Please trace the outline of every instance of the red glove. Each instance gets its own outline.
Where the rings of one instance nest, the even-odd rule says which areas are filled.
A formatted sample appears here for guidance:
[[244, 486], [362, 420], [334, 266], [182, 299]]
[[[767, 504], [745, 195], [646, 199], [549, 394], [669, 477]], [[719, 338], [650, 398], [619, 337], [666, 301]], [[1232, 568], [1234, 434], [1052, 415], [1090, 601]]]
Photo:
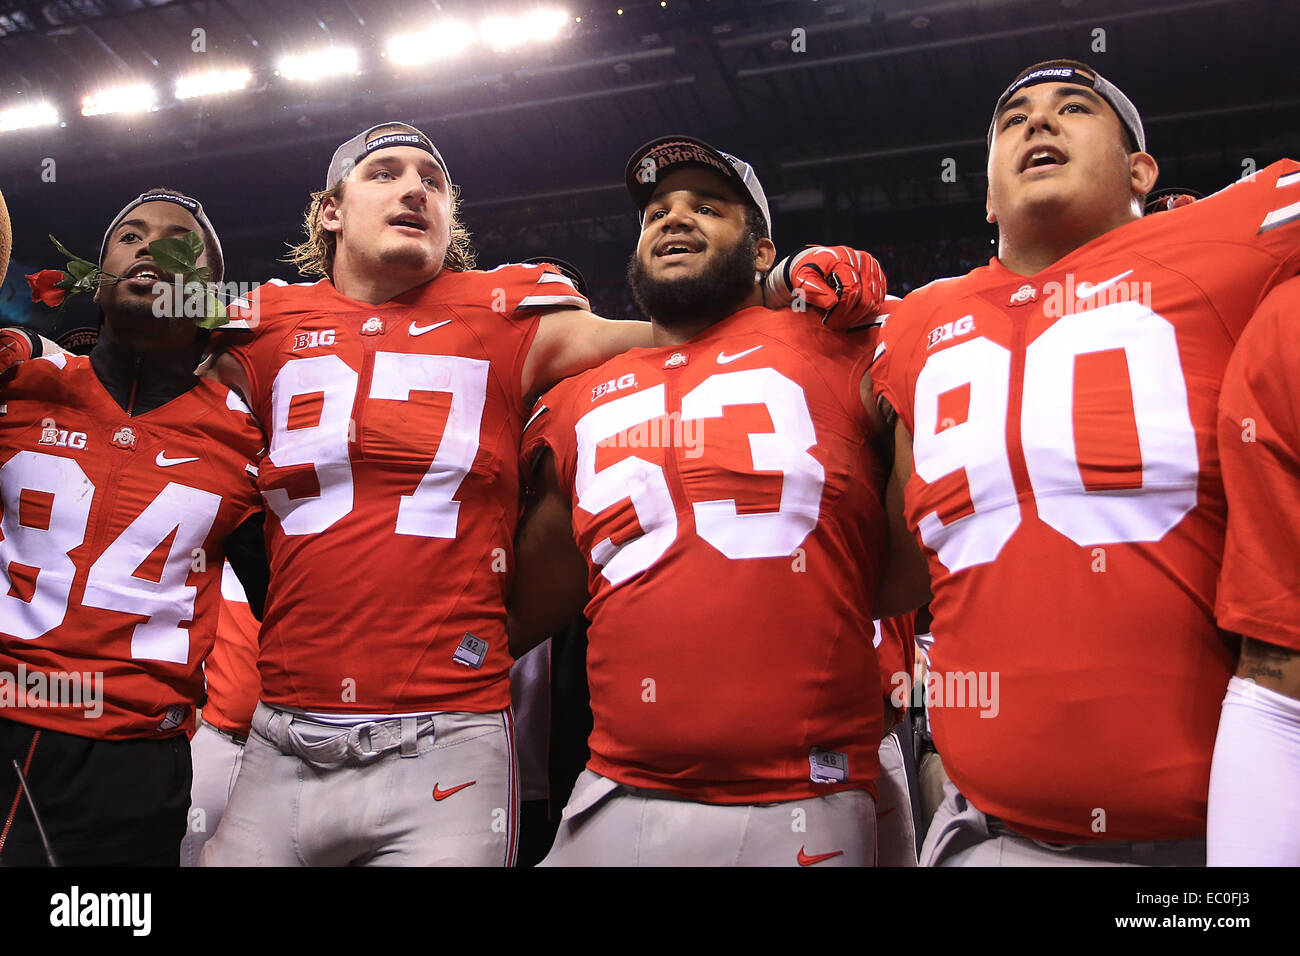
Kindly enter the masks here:
[[802, 301], [823, 313], [823, 325], [841, 331], [867, 324], [884, 300], [886, 293], [886, 279], [878, 261], [868, 253], [845, 246], [809, 246], [799, 253], [778, 263], [768, 275], [768, 286], [778, 301]]
[[1170, 190], [1148, 200], [1145, 211], [1148, 215], [1158, 212], [1170, 211], [1196, 202], [1202, 196], [1195, 194]]
[[31, 339], [22, 331], [15, 329], [0, 329], [0, 379], [6, 378], [21, 363], [32, 358], [32, 346]]

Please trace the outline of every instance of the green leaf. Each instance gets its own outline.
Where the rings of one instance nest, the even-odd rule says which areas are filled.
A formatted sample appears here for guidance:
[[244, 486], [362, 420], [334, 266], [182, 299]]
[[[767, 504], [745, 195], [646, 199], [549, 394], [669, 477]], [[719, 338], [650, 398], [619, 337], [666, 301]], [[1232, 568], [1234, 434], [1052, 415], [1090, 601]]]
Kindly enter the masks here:
[[194, 270], [194, 261], [191, 250], [187, 243], [179, 238], [169, 237], [152, 241], [148, 247], [150, 255], [161, 269], [170, 273], [183, 275]]
[[209, 293], [206, 301], [205, 316], [196, 320], [196, 325], [205, 329], [216, 329], [228, 323], [226, 308], [217, 298], [214, 294]]
[[204, 244], [202, 239], [195, 231], [189, 231], [181, 237], [181, 241], [185, 244], [191, 255], [189, 261], [192, 267], [196, 263], [198, 258], [203, 254], [204, 248]]
[[75, 285], [77, 280], [73, 276], [65, 274], [63, 279], [56, 283], [54, 287], [68, 290], [72, 289]]
[[99, 268], [96, 264], [76, 255], [70, 251], [52, 235], [47, 236], [59, 252], [70, 260], [87, 265], [93, 268]]
[[78, 260], [69, 261], [67, 271], [74, 279], [79, 280], [92, 273], [96, 273], [99, 271], [97, 267]]
[[205, 266], [196, 269], [191, 273], [186, 276], [187, 280], [197, 281], [204, 284], [211, 282], [212, 276], [212, 272], [209, 267]]

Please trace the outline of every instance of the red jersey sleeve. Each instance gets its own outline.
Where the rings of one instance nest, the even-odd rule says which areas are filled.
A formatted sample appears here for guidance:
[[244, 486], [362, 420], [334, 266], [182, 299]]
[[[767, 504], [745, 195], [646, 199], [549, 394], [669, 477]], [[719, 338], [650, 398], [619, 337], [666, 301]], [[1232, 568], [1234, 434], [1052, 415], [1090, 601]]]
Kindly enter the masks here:
[[259, 623], [250, 610], [242, 586], [227, 562], [223, 568], [219, 613], [214, 644], [204, 668], [207, 687], [207, 702], [203, 708], [203, 718], [220, 729], [233, 734], [248, 735], [261, 686], [257, 666]]
[[[273, 280], [254, 289], [247, 299], [230, 305], [228, 309], [229, 322], [213, 333], [209, 349], [213, 354], [224, 353], [237, 360], [244, 372], [250, 388], [246, 399], [255, 404], [260, 396], [270, 395], [270, 382], [269, 376], [274, 376], [277, 366], [269, 359], [291, 324], [283, 320], [291, 299], [286, 290], [309, 288], [317, 283], [307, 283], [291, 286], [278, 280]], [[268, 410], [254, 406], [253, 411], [261, 419]]]
[[1219, 624], [1226, 629], [1300, 651], [1300, 397], [1295, 384], [1300, 381], [1300, 277], [1284, 283], [1267, 297], [1240, 339], [1227, 368], [1219, 403], [1218, 440], [1228, 504], [1227, 536], [1216, 605]]
[[[1151, 251], [1152, 257], [1176, 256], [1179, 270], [1201, 286], [1234, 339], [1267, 295], [1276, 285], [1300, 273], [1300, 163], [1283, 159], [1190, 206], [1157, 216], [1156, 221], [1172, 231], [1164, 246]], [[1203, 282], [1204, 276], [1214, 276], [1214, 283]]]
[[539, 399], [526, 426], [521, 444], [521, 461], [524, 474], [531, 474], [542, 452], [549, 450], [553, 456], [561, 483], [567, 490], [572, 488], [573, 467], [569, 450], [574, 446], [567, 408], [573, 400], [575, 385], [583, 376], [575, 376], [556, 385]]
[[913, 424], [912, 391], [908, 384], [907, 372], [910, 356], [915, 354], [914, 342], [917, 328], [921, 325], [919, 303], [923, 290], [916, 291], [900, 302], [894, 303], [890, 314], [883, 316], [870, 367], [873, 389], [877, 400], [883, 398], [888, 401], [910, 433]]
[[578, 290], [572, 281], [552, 265], [512, 264], [501, 266], [485, 274], [490, 277], [501, 277], [501, 290], [504, 294], [503, 301], [509, 313], [517, 316], [535, 311], [568, 308], [590, 309], [590, 303]]
[[878, 621], [880, 641], [877, 647], [877, 657], [882, 687], [882, 697], [887, 700], [892, 708], [892, 713], [886, 712], [884, 727], [889, 730], [906, 716], [908, 696], [911, 688], [915, 661], [915, 629], [916, 611]]
[[457, 292], [458, 300], [479, 304], [504, 317], [517, 333], [513, 339], [494, 334], [494, 338], [503, 342], [510, 341], [515, 352], [508, 362], [510, 370], [509, 388], [513, 404], [523, 413], [527, 410], [522, 386], [524, 365], [542, 317], [546, 312], [569, 308], [590, 309], [590, 304], [569, 279], [551, 265], [507, 264], [485, 272], [463, 273], [464, 281], [473, 284]]

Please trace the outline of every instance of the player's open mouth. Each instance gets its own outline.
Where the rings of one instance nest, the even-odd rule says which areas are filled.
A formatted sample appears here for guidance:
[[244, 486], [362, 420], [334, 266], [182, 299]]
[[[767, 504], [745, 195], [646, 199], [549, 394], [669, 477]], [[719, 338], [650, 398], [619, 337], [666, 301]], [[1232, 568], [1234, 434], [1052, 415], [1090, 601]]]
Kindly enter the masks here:
[[701, 244], [692, 240], [675, 238], [662, 241], [656, 248], [654, 253], [657, 258], [666, 258], [670, 259], [700, 253], [703, 248]]
[[1022, 160], [1020, 168], [1021, 172], [1047, 167], [1062, 166], [1066, 164], [1067, 160], [1063, 152], [1053, 147], [1038, 146], [1029, 151]]
[[395, 227], [411, 230], [416, 233], [422, 234], [428, 230], [427, 224], [424, 220], [417, 217], [400, 217], [390, 221], [389, 225]]
[[150, 291], [155, 283], [169, 281], [171, 277], [165, 275], [155, 264], [141, 262], [128, 271], [124, 277], [128, 285], [137, 291]]

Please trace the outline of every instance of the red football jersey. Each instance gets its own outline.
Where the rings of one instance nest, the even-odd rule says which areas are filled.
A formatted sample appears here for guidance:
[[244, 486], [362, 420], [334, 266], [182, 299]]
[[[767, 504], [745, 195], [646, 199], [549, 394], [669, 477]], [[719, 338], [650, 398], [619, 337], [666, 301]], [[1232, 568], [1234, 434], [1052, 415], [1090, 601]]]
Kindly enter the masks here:
[[1227, 368], [1219, 403], [1219, 445], [1228, 504], [1227, 536], [1217, 599], [1217, 618], [1223, 628], [1300, 651], [1300, 278], [1283, 283], [1267, 297], [1239, 341]]
[[260, 678], [257, 667], [259, 624], [249, 607], [244, 589], [228, 562], [223, 572], [216, 637], [212, 651], [205, 663], [206, 701], [202, 709], [202, 718], [227, 733], [247, 736], [250, 731], [252, 716], [259, 698]]
[[218, 342], [244, 366], [253, 410], [269, 431], [270, 450], [261, 465], [259, 482], [266, 505], [271, 580], [260, 640], [261, 698], [270, 705], [326, 713], [391, 714], [445, 711], [487, 712], [509, 707], [505, 606], [519, 493], [518, 451], [526, 407], [521, 391], [522, 367], [543, 309], [589, 306], [570, 281], [549, 267], [509, 265], [487, 272], [445, 272], [381, 306], [344, 298], [328, 280], [302, 285], [271, 284], [260, 287], [253, 336], [227, 331]]
[[1022, 278], [995, 260], [964, 277], [936, 282], [908, 296], [885, 325], [872, 378], [913, 436], [914, 470], [905, 490], [907, 520], [928, 555], [933, 591], [933, 668], [944, 681], [930, 715], [937, 747], [954, 784], [977, 806], [1031, 837], [1056, 841], [1157, 840], [1203, 835], [1210, 762], [1223, 693], [1236, 659], [1213, 619], [1215, 582], [1223, 550], [1225, 506], [1216, 441], [1218, 391], [1233, 343], [1268, 289], [1300, 269], [1300, 165], [1286, 160], [1193, 205], [1126, 224], [1089, 242], [1036, 276]]
[[109, 739], [170, 736], [190, 727], [203, 687], [201, 666], [213, 643], [226, 537], [262, 506], [251, 471], [264, 439], [243, 402], [225, 387], [206, 380], [159, 408], [129, 418], [97, 380], [88, 358], [57, 355], [24, 363], [0, 393], [0, 494], [4, 502], [0, 531], [0, 714], [21, 722], [81, 736]]
[[885, 730], [890, 729], [906, 717], [914, 678], [916, 646], [915, 637], [916, 611], [876, 621], [876, 648], [880, 671], [882, 699], [889, 702], [885, 715]]
[[881, 463], [871, 454], [871, 427], [858, 390], [870, 356], [858, 339], [824, 331], [793, 312], [744, 309], [677, 347], [636, 349], [560, 384], [543, 398], [524, 440], [527, 460], [545, 445], [552, 449], [563, 486], [573, 499], [573, 534], [589, 565], [589, 678], [594, 719], [589, 768], [627, 785], [666, 790], [688, 799], [723, 804], [786, 800], [846, 789], [874, 789], [882, 717], [870, 611], [884, 547]]

